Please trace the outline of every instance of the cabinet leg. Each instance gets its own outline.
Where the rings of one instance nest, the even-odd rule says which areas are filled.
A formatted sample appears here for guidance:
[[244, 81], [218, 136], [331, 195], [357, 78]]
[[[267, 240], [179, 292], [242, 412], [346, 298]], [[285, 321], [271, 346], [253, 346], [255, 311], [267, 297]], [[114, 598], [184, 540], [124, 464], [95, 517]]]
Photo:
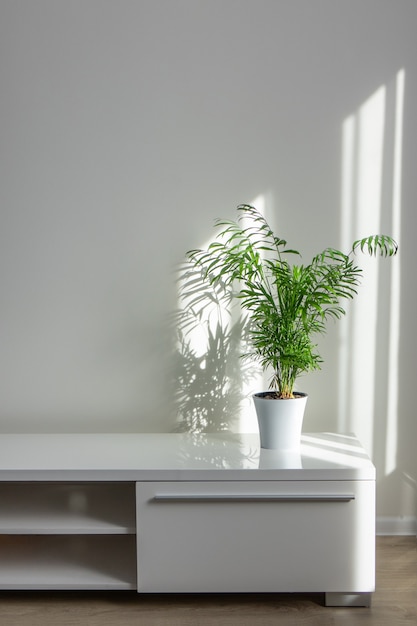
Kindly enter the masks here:
[[325, 592], [325, 606], [332, 607], [332, 606], [355, 607], [370, 607], [371, 603], [372, 593], [359, 593], [355, 594], [351, 593], [343, 593]]

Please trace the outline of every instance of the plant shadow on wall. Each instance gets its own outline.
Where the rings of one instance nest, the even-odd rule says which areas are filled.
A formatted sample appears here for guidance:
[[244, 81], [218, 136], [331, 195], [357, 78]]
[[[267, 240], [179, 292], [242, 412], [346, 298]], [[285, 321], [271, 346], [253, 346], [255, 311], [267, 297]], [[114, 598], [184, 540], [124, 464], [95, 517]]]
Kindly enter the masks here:
[[173, 392], [177, 417], [176, 431], [193, 433], [229, 431], [238, 423], [244, 390], [258, 370], [240, 358], [247, 342], [248, 332], [247, 318], [239, 310], [230, 291], [220, 283], [214, 287], [208, 284], [203, 270], [187, 259], [179, 268], [178, 277], [179, 309], [174, 312], [172, 321], [175, 328], [177, 343], [174, 356], [175, 386]]

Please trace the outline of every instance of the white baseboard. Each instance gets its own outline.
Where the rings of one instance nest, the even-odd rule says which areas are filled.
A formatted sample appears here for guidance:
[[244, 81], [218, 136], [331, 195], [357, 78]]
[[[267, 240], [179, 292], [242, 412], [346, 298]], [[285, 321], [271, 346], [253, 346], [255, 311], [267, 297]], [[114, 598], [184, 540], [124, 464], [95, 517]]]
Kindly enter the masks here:
[[417, 519], [414, 517], [387, 517], [377, 517], [376, 522], [376, 535], [417, 535]]

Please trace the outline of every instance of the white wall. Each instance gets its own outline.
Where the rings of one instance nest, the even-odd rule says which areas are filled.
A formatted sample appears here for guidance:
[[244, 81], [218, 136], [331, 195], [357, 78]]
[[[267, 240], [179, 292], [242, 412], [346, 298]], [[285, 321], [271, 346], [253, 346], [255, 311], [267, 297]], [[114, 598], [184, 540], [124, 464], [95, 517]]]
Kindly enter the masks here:
[[[184, 362], [172, 358], [173, 330], [167, 319], [177, 303], [175, 268], [189, 248], [203, 244], [211, 235], [214, 217], [233, 216], [235, 205], [263, 196], [267, 210], [281, 234], [308, 256], [329, 245], [342, 246], [348, 224], [353, 237], [364, 219], [391, 232], [394, 156], [396, 77], [404, 69], [404, 92], [399, 240], [401, 244], [398, 339], [394, 346], [394, 368], [387, 368], [391, 313], [392, 268], [381, 262], [376, 318], [366, 323], [377, 330], [372, 355], [341, 349], [340, 330], [334, 327], [321, 345], [326, 361], [322, 371], [301, 382], [310, 395], [305, 430], [354, 429], [371, 452], [379, 470], [379, 515], [404, 519], [415, 517], [416, 423], [411, 395], [415, 383], [416, 319], [415, 279], [411, 245], [416, 228], [414, 165], [416, 161], [416, 2], [407, 0], [3, 0], [0, 4], [1, 263], [0, 431], [172, 431], [177, 416], [172, 387], [184, 374]], [[380, 218], [355, 196], [346, 214], [342, 169], [346, 164], [345, 119], [360, 121], [364, 105], [382, 86], [385, 90], [380, 133], [370, 144], [383, 152]], [[373, 365], [372, 390], [355, 384], [354, 374], [367, 357]], [[387, 409], [388, 376], [396, 378], [389, 416]], [[364, 175], [359, 160], [360, 143], [356, 134], [355, 172]], [[340, 389], [345, 391], [344, 409], [337, 400]], [[228, 414], [237, 412], [233, 404], [220, 408]], [[352, 195], [361, 188], [356, 176]], [[361, 295], [372, 292], [366, 282]]]

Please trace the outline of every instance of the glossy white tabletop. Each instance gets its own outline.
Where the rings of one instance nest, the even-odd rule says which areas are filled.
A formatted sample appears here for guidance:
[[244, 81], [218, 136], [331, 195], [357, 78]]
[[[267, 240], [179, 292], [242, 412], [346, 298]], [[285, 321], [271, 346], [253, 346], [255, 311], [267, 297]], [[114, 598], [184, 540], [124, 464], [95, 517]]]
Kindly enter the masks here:
[[0, 481], [111, 480], [281, 480], [364, 480], [375, 479], [375, 468], [355, 436], [329, 433], [303, 434], [300, 452], [281, 453], [260, 448], [258, 435], [222, 433], [212, 434], [110, 434], [10, 434], [0, 435]]

